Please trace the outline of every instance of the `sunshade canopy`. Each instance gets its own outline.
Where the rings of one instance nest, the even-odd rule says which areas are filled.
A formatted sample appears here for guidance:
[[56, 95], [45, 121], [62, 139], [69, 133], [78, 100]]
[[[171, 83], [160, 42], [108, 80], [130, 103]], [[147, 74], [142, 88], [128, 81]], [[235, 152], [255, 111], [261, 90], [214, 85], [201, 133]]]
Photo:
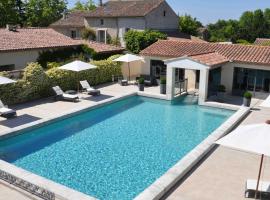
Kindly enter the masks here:
[[136, 61], [143, 61], [145, 60], [141, 57], [135, 55], [129, 54], [125, 54], [127, 55], [120, 56], [119, 58], [112, 60], [115, 61], [120, 62], [124, 62], [128, 63]]
[[5, 77], [0, 76], [0, 85], [14, 83], [17, 82], [13, 80]]
[[235, 130], [226, 136], [216, 142], [216, 144], [217, 144], [237, 150], [253, 153], [263, 155], [270, 156], [270, 125], [268, 124], [253, 124], [255, 125], [250, 125], [240, 126]]
[[80, 61], [76, 61], [69, 63], [58, 68], [60, 69], [67, 70], [71, 71], [78, 72], [86, 70], [93, 69], [97, 68], [97, 66], [84, 62]]

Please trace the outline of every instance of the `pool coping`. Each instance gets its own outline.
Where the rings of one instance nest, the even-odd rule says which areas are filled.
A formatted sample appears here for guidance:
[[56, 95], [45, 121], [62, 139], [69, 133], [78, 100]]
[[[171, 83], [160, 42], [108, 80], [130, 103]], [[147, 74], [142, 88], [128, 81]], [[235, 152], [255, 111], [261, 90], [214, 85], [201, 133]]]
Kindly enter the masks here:
[[[142, 192], [133, 199], [138, 200], [158, 200], [163, 196], [180, 180], [194, 167], [202, 160], [204, 156], [205, 156], [216, 146], [214, 142], [227, 134], [245, 117], [249, 114], [250, 108], [246, 107], [242, 107], [213, 132], [203, 141], [198, 145], [164, 174]], [[228, 109], [235, 110], [234, 106], [229, 108], [225, 108]], [[212, 106], [205, 104], [204, 106], [212, 107]], [[216, 106], [219, 108], [224, 109], [224, 108]]]
[[[157, 199], [164, 195], [166, 191], [167, 191], [180, 179], [205, 155], [213, 148], [213, 143], [219, 138], [227, 133], [245, 116], [249, 113], [249, 108], [244, 107], [239, 110], [217, 129], [206, 139], [164, 174], [135, 198], [137, 200], [142, 200]], [[57, 198], [63, 200], [75, 200], [79, 199], [84, 200], [96, 200], [96, 198], [80, 192], [35, 174], [11, 164], [0, 159], [0, 169], [30, 183], [54, 193]], [[131, 92], [123, 95], [98, 102], [96, 104], [77, 109], [70, 110], [69, 112], [52, 117], [44, 119], [18, 127], [8, 131], [4, 131], [0, 136], [0, 139], [4, 139], [8, 137], [12, 137], [21, 134], [21, 132], [38, 128], [54, 122], [60, 121], [91, 110], [119, 101], [128, 97], [137, 96], [135, 95], [166, 100], [167, 100], [165, 96], [148, 94], [137, 92]], [[236, 110], [236, 107], [218, 107], [224, 109]], [[203, 106], [215, 107], [216, 106], [204, 104]]]

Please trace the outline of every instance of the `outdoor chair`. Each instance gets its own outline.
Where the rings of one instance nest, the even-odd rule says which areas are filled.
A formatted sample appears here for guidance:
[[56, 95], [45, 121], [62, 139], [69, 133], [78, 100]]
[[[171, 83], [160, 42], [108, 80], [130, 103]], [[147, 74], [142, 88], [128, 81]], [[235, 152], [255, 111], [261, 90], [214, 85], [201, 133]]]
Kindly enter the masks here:
[[17, 114], [15, 110], [11, 109], [4, 105], [2, 101], [0, 99], [0, 114], [2, 117], [9, 118], [15, 117]]
[[153, 86], [157, 85], [157, 81], [155, 77], [150, 75], [141, 75], [140, 78], [144, 78], [145, 87], [146, 86]]
[[79, 98], [79, 96], [78, 95], [68, 94], [64, 93], [62, 90], [59, 86], [56, 86], [52, 88], [56, 95], [55, 98], [57, 100], [59, 99], [60, 100], [73, 101], [74, 102], [78, 100]]
[[80, 81], [80, 83], [84, 91], [88, 92], [89, 95], [96, 96], [100, 95], [100, 90], [95, 89], [89, 85], [91, 84], [87, 83], [89, 82], [85, 80], [84, 81]]
[[118, 77], [118, 83], [122, 86], [127, 86], [128, 84], [128, 80], [123, 78], [123, 76], [119, 76], [121, 77]]
[[[261, 181], [259, 182], [258, 197], [263, 197], [261, 198], [269, 199], [270, 197], [270, 182], [265, 182]], [[245, 196], [247, 198], [254, 198], [255, 196], [256, 188], [257, 184], [257, 180], [252, 180], [248, 179], [246, 183]]]

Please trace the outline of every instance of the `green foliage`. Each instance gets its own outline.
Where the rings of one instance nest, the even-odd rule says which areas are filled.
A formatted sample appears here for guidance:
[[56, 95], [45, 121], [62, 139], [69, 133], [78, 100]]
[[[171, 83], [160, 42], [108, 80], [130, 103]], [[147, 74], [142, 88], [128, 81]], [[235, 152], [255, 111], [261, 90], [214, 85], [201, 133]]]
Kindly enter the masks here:
[[252, 97], [252, 94], [251, 93], [247, 91], [247, 92], [244, 93], [244, 98], [249, 99], [253, 98]]
[[74, 9], [73, 7], [71, 10], [76, 10], [87, 11], [96, 9], [96, 6], [93, 0], [89, 0], [84, 3], [83, 3], [79, 0], [75, 3]]
[[23, 78], [14, 83], [6, 85], [0, 85], [0, 89], [1, 99], [7, 104], [13, 104], [23, 102], [53, 95], [51, 87], [57, 85], [58, 85], [64, 90], [74, 89], [75, 91], [77, 88], [78, 80], [87, 80], [92, 85], [102, 84], [103, 83], [110, 82], [112, 75], [117, 76], [121, 76], [121, 63], [115, 62], [112, 60], [120, 56], [116, 55], [111, 57], [106, 60], [98, 61], [93, 61], [92, 64], [97, 65], [97, 69], [88, 70], [78, 73], [66, 70], [62, 70], [58, 68], [59, 64], [55, 63], [49, 63], [51, 68], [45, 72], [39, 63], [30, 63], [25, 69], [23, 76]]
[[89, 28], [84, 28], [81, 33], [82, 34], [82, 38], [85, 40], [95, 40], [96, 38], [96, 34], [95, 30], [92, 30], [94, 29], [87, 27]]
[[7, 25], [5, 24], [16, 24], [18, 21], [19, 20], [18, 11], [17, 11], [18, 9], [16, 5], [16, 1], [14, 0], [1, 0], [0, 3], [0, 27], [3, 27]]
[[39, 27], [47, 27], [47, 26], [61, 18], [63, 13], [67, 12], [67, 4], [66, 0], [28, 0], [26, 6], [26, 23], [28, 26]]
[[144, 78], [140, 77], [142, 78], [139, 78], [138, 83], [140, 84], [144, 84]]
[[191, 17], [193, 16], [187, 15], [183, 15], [185, 16], [180, 16], [179, 19], [179, 27], [181, 32], [191, 35], [196, 36], [198, 35], [198, 28], [202, 27], [202, 23], [197, 20], [198, 19]]
[[126, 48], [130, 51], [137, 54], [142, 50], [154, 43], [159, 39], [166, 39], [167, 37], [167, 35], [160, 32], [151, 30], [139, 31], [133, 30], [129, 30], [125, 35]]
[[164, 77], [160, 79], [160, 84], [166, 84], [166, 77], [165, 79]]
[[246, 40], [240, 39], [236, 41], [237, 44], [250, 45], [251, 43]]
[[111, 38], [110, 43], [111, 45], [120, 46], [121, 46], [120, 39], [117, 37], [113, 37], [115, 38]]
[[230, 41], [234, 42], [246, 40], [247, 42], [252, 43], [254, 42], [256, 38], [270, 38], [270, 9], [266, 9], [263, 11], [259, 9], [254, 11], [255, 12], [249, 11], [243, 13], [239, 20], [219, 20], [217, 23], [208, 25], [208, 29], [211, 36], [210, 41], [216, 42], [221, 41]]
[[218, 88], [218, 92], [226, 92], [226, 87], [223, 85], [219, 85]]
[[89, 56], [95, 52], [91, 49], [87, 47], [89, 46], [83, 45], [82, 46], [74, 48], [66, 48], [54, 50], [49, 50], [40, 52], [37, 61], [39, 63], [45, 68], [47, 68], [47, 63], [52, 62], [61, 62], [65, 63], [76, 59], [82, 60], [86, 60], [88, 55]]

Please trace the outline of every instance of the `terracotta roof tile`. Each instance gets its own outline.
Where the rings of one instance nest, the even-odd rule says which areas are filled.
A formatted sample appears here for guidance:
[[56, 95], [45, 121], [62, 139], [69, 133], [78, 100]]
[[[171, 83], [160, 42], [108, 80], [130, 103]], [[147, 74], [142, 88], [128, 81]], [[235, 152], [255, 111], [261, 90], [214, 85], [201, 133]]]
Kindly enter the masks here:
[[225, 57], [230, 60], [237, 62], [250, 63], [268, 65], [270, 65], [270, 47], [257, 46], [251, 45], [224, 44], [212, 43], [187, 42], [180, 41], [174, 40], [176, 41], [170, 40], [160, 40], [155, 43], [142, 51], [141, 52], [142, 55], [151, 56], [169, 57], [172, 58], [193, 55], [203, 54], [208, 53], [215, 52]]
[[82, 41], [82, 43], [88, 45], [90, 49], [91, 48], [97, 53], [109, 53], [113, 52], [118, 53], [122, 53], [125, 49], [121, 47], [116, 46], [102, 43], [91, 41]]
[[50, 27], [76, 27], [81, 28], [85, 27], [84, 20], [85, 17], [89, 11], [74, 11], [66, 14], [66, 16], [59, 20], [51, 24]]
[[266, 46], [270, 46], [270, 38], [257, 38], [255, 42], [253, 43], [256, 45]]
[[165, 0], [141, 0], [135, 1], [137, 0], [133, 0], [129, 1], [110, 1], [106, 3], [102, 6], [92, 11], [87, 14], [87, 17], [142, 17], [146, 15], [161, 4]]
[[229, 62], [229, 59], [224, 56], [221, 55], [217, 53], [213, 52], [213, 53], [200, 54], [198, 55], [190, 56], [191, 59], [192, 57], [192, 59], [209, 66], [214, 66], [219, 65], [224, 63]]
[[24, 50], [31, 49], [52, 48], [61, 47], [76, 46], [80, 45], [80, 43], [49, 28], [29, 28], [27, 29], [16, 29], [18, 30], [14, 32], [6, 29], [0, 29], [0, 52], [3, 51], [9, 51]]

